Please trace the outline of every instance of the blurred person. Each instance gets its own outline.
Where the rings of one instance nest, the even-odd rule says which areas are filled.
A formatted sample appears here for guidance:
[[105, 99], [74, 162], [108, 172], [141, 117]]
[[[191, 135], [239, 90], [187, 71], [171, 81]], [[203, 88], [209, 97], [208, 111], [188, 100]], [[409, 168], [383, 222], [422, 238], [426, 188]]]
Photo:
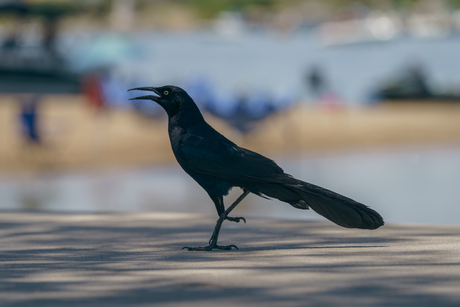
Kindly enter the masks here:
[[39, 128], [39, 124], [38, 113], [37, 111], [40, 98], [40, 95], [34, 94], [28, 95], [22, 95], [20, 98], [21, 104], [21, 108], [19, 116], [19, 119], [21, 127], [21, 131], [24, 138], [28, 144], [41, 144], [42, 140], [41, 135]]
[[314, 99], [318, 102], [321, 107], [327, 111], [336, 111], [342, 107], [342, 100], [340, 96], [333, 90], [326, 80], [324, 72], [319, 66], [315, 65], [311, 67], [306, 75], [306, 83]]
[[101, 75], [97, 73], [93, 73], [88, 75], [85, 79], [83, 83], [83, 93], [87, 100], [89, 106], [94, 109], [99, 113], [105, 110], [105, 100], [101, 88]]
[[309, 90], [313, 95], [316, 101], [321, 95], [322, 95], [326, 88], [326, 83], [323, 71], [317, 66], [312, 66], [308, 71], [305, 77], [306, 84], [309, 89]]
[[102, 74], [99, 72], [90, 73], [84, 80], [83, 85], [83, 92], [89, 107], [95, 111], [95, 117], [92, 123], [93, 127], [90, 137], [90, 148], [89, 155], [92, 162], [96, 164], [104, 163], [104, 160], [107, 149], [107, 140], [109, 133], [109, 123], [108, 108], [106, 102], [106, 98], [104, 95], [102, 88]]

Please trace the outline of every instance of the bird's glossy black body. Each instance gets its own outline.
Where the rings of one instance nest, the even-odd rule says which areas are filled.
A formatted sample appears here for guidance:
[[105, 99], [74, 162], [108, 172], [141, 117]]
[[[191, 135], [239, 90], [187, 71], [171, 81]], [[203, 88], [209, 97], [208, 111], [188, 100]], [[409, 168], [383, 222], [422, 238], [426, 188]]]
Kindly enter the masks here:
[[[132, 90], [145, 90], [155, 92], [158, 96], [151, 95], [138, 97], [133, 99], [151, 99], [161, 105], [167, 113], [169, 119], [168, 130], [173, 152], [179, 164], [208, 194], [215, 204], [219, 217], [215, 229], [208, 246], [187, 249], [195, 250], [230, 249], [237, 246], [217, 246], [217, 240], [221, 225], [225, 219], [237, 222], [245, 218], [228, 216], [234, 207], [250, 192], [263, 197], [269, 197], [278, 199], [300, 209], [311, 209], [340, 226], [349, 228], [376, 229], [384, 224], [382, 217], [375, 211], [360, 203], [329, 190], [298, 180], [287, 174], [273, 161], [255, 152], [239, 147], [215, 130], [207, 123], [196, 105], [186, 92], [174, 86], [136, 88]], [[226, 211], [223, 202], [223, 196], [227, 195], [231, 187], [240, 187], [245, 192]]]
[[[215, 132], [213, 139], [221, 137], [214, 129], [205, 122], [196, 123], [185, 129], [177, 126], [173, 118], [169, 123], [168, 131], [171, 142], [171, 146], [174, 154], [178, 162], [184, 170], [187, 173], [201, 186], [211, 195], [227, 195], [233, 185], [227, 181], [222, 179], [197, 172], [190, 167], [182, 147], [184, 146], [184, 140], [187, 141], [193, 142], [192, 136], [197, 136], [207, 134], [211, 131]], [[202, 156], [201, 148], [188, 148], [188, 155]], [[218, 142], [229, 142], [228, 140], [222, 137]], [[224, 154], [219, 152], [219, 148], [216, 154]]]

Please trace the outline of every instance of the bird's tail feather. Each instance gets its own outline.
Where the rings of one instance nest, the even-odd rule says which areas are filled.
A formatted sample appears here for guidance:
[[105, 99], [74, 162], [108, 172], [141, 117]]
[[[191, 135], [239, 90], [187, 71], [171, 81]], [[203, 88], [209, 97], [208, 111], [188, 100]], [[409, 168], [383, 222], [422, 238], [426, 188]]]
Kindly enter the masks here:
[[258, 186], [258, 193], [287, 202], [293, 206], [300, 209], [312, 209], [319, 214], [338, 225], [348, 228], [373, 229], [377, 229], [384, 224], [383, 218], [374, 210], [365, 205], [346, 197], [326, 189], [289, 177], [291, 178], [284, 178], [283, 182], [266, 184]]

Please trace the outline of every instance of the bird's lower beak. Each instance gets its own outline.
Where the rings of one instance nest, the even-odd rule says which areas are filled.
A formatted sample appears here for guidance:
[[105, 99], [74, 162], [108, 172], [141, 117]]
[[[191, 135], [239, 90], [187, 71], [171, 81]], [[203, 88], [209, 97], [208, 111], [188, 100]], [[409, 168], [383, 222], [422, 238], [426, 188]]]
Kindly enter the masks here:
[[[133, 98], [128, 99], [130, 100], [152, 100], [158, 102], [159, 96], [150, 95], [146, 95], [144, 96], [137, 97]], [[128, 91], [137, 90], [152, 91], [158, 95], [160, 95], [159, 94], [158, 90], [154, 87], [139, 87], [137, 88], [133, 88], [128, 90]]]

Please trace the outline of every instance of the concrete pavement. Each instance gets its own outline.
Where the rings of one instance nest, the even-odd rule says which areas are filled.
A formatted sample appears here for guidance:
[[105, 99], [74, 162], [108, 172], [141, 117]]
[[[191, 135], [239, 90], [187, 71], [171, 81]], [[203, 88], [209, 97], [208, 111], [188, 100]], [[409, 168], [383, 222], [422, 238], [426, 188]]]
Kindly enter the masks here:
[[206, 245], [217, 219], [200, 215], [171, 213], [98, 214], [18, 213], [1, 212], [0, 217], [0, 306], [234, 306], [332, 306], [460, 306], [460, 226], [439, 226], [391, 224], [374, 231], [344, 229], [327, 222], [267, 220], [247, 217], [248, 224], [225, 222], [219, 242], [223, 244], [236, 244], [240, 249], [236, 251], [191, 252], [180, 249], [184, 246]]

